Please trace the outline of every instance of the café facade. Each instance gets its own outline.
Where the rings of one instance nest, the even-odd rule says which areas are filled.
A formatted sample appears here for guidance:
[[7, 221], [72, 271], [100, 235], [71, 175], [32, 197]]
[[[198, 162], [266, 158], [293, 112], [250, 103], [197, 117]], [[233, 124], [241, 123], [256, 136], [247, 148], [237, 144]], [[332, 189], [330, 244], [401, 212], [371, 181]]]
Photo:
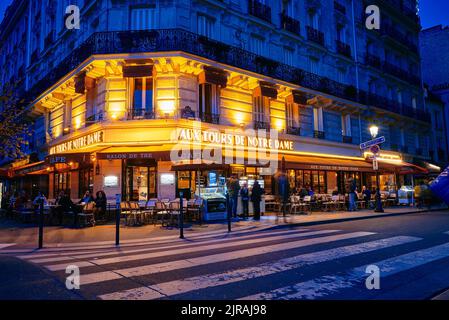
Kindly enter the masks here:
[[[30, 111], [33, 116], [45, 118], [46, 144], [48, 155], [38, 164], [28, 164], [11, 170], [14, 177], [34, 175], [47, 177], [38, 186], [51, 200], [62, 190], [69, 192], [72, 199], [80, 199], [86, 190], [105, 192], [109, 200], [147, 200], [153, 198], [176, 198], [182, 190], [189, 198], [199, 194], [202, 188], [222, 188], [229, 177], [234, 175], [251, 186], [258, 179], [267, 193], [276, 193], [276, 178], [282, 171], [287, 175], [291, 189], [309, 185], [316, 193], [347, 193], [349, 178], [355, 178], [360, 190], [363, 185], [374, 188], [377, 182], [370, 154], [360, 150], [359, 145], [347, 140], [349, 134], [360, 135], [356, 130], [345, 129], [346, 139], [339, 141], [325, 139], [319, 134], [324, 130], [321, 116], [324, 109], [341, 117], [360, 118], [368, 107], [271, 77], [182, 52], [165, 53], [119, 54], [91, 56], [54, 83], [33, 101]], [[403, 161], [401, 153], [382, 150], [379, 161], [379, 177], [382, 190], [392, 192], [400, 185], [407, 183], [408, 176], [425, 170]]]

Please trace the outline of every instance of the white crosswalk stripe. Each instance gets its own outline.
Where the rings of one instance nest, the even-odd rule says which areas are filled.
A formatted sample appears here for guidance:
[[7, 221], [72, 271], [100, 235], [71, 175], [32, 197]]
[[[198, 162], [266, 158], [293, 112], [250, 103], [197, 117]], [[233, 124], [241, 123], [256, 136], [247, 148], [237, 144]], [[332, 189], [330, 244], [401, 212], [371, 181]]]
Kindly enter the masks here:
[[223, 262], [260, 255], [286, 250], [309, 246], [324, 243], [341, 240], [352, 239], [367, 236], [375, 234], [371, 232], [353, 232], [349, 233], [294, 241], [290, 242], [234, 251], [223, 253], [213, 254], [192, 258], [160, 263], [150, 264], [129, 268], [117, 269], [110, 271], [99, 272], [83, 275], [81, 278], [81, 285], [96, 283], [124, 278], [128, 278], [141, 276], [164, 272], [207, 265], [213, 263]]
[[[287, 239], [292, 238], [304, 237], [338, 232], [338, 230], [321, 230], [311, 232], [297, 233], [285, 235], [281, 235], [269, 237], [265, 237], [241, 241], [239, 240], [230, 244], [229, 243], [209, 244], [201, 246], [196, 246], [183, 249], [176, 249], [169, 251], [162, 251], [133, 255], [127, 255], [111, 258], [98, 259], [86, 261], [72, 262], [81, 268], [85, 267], [118, 263], [123, 262], [141, 260], [153, 258], [160, 258], [160, 257], [197, 252], [203, 250], [211, 250], [225, 248], [231, 248], [244, 245], [255, 244], [262, 242]], [[65, 270], [67, 266], [67, 263], [61, 263], [63, 264], [47, 265], [46, 268], [52, 271]]]
[[[348, 288], [354, 287], [363, 283], [367, 276], [366, 269], [368, 265], [363, 266], [354, 268], [341, 274], [331, 276], [329, 275], [313, 279], [309, 281], [299, 283], [267, 292], [264, 292], [241, 298], [243, 300], [260, 300], [283, 299], [293, 300], [300, 299], [315, 299], [327, 296]], [[425, 249], [415, 251], [402, 255], [384, 260], [371, 263], [369, 265], [374, 265], [380, 268], [382, 278], [394, 275], [400, 272], [412, 269], [428, 263], [449, 257], [449, 243], [440, 245]]]
[[16, 245], [15, 243], [0, 243], [0, 250], [4, 248], [10, 247]]
[[372, 241], [364, 243], [299, 255], [273, 262], [258, 265], [251, 267], [234, 270], [222, 273], [208, 274], [190, 278], [151, 285], [112, 293], [99, 296], [100, 299], [109, 300], [129, 299], [140, 300], [146, 300], [155, 299], [185, 293], [191, 291], [252, 279], [298, 268], [305, 265], [310, 265], [360, 254], [395, 246], [420, 240], [420, 238], [401, 236], [391, 238]]
[[[200, 234], [189, 242], [161, 237], [158, 242], [147, 239], [135, 239], [126, 243], [123, 248], [115, 248], [103, 243], [100, 247], [93, 245], [82, 248], [78, 245], [66, 245], [61, 252], [37, 252], [30, 254], [17, 254], [20, 258], [39, 265], [65, 279], [64, 271], [68, 265], [76, 265], [81, 268], [81, 290], [86, 290], [90, 296], [105, 300], [135, 299], [140, 300], [193, 297], [207, 298], [207, 292], [219, 293], [231, 286], [246, 288], [240, 292], [233, 290], [232, 294], [223, 292], [223, 297], [231, 294], [234, 298], [248, 300], [281, 299], [317, 299], [331, 297], [343, 290], [362, 287], [367, 276], [366, 265], [377, 265], [381, 271], [381, 277], [394, 276], [403, 271], [410, 270], [428, 263], [449, 257], [449, 242], [418, 250], [406, 245], [424, 240], [420, 238], [405, 235], [384, 237], [376, 232], [311, 229], [245, 230], [222, 238], [219, 233]], [[306, 267], [327, 263], [325, 268], [320, 270], [320, 275], [314, 275], [313, 268]], [[308, 277], [301, 282], [289, 275], [304, 272]], [[352, 257], [350, 267], [345, 267], [342, 259]], [[381, 259], [375, 257], [377, 252], [381, 253]], [[283, 279], [279, 283], [269, 279]], [[360, 263], [357, 258], [364, 255]]]
[[[169, 245], [153, 247], [147, 247], [139, 249], [123, 250], [123, 248], [118, 248], [114, 251], [108, 250], [83, 251], [79, 252], [68, 251], [52, 255], [41, 255], [37, 254], [33, 255], [25, 255], [19, 257], [34, 263], [42, 263], [62, 261], [77, 259], [99, 258], [100, 257], [115, 255], [122, 255], [126, 254], [150, 251], [158, 251], [175, 248], [177, 249], [185, 247], [192, 246], [191, 240], [189, 237], [189, 242], [182, 242], [170, 243]], [[234, 241], [257, 237], [257, 234], [251, 234], [247, 235], [244, 235], [237, 238], [235, 237], [208, 240], [205, 242], [209, 245], [215, 243], [221, 243], [219, 244], [227, 243]], [[263, 236], [275, 235], [279, 236], [286, 233], [291, 233], [293, 232], [288, 230], [283, 232], [282, 231], [264, 232]], [[199, 241], [195, 241], [196, 244], [205, 243], [203, 237]], [[301, 229], [300, 232], [306, 231], [309, 229]], [[102, 264], [97, 259], [96, 264]], [[297, 232], [295, 236], [298, 236]]]

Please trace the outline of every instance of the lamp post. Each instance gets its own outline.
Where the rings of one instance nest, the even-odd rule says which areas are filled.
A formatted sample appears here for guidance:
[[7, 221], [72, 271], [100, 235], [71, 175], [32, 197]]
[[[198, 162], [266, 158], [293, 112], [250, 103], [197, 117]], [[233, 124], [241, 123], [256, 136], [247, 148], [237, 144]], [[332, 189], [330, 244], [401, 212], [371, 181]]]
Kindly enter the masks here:
[[[379, 212], [380, 213], [384, 212], [382, 205], [380, 189], [380, 177], [379, 173], [378, 166], [376, 166], [376, 193], [375, 197], [376, 201], [376, 205], [375, 212]], [[372, 137], [374, 140], [377, 136], [379, 131], [379, 129], [376, 125], [372, 125], [369, 129]], [[373, 154], [373, 161], [377, 162], [376, 154]]]

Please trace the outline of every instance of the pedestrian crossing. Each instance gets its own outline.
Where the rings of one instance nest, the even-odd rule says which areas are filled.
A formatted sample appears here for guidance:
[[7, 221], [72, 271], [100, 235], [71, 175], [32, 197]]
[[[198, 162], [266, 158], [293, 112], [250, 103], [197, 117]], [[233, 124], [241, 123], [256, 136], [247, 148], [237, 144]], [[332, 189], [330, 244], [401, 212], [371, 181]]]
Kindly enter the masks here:
[[[366, 231], [349, 231], [321, 228], [294, 228], [290, 229], [243, 229], [228, 237], [220, 237], [220, 233], [200, 234], [187, 240], [163, 237], [157, 241], [146, 239], [127, 241], [122, 248], [102, 247], [108, 244], [66, 245], [57, 252], [38, 252], [16, 256], [44, 268], [65, 282], [67, 266], [74, 265], [80, 268], [81, 295], [91, 298], [106, 300], [200, 299], [204, 299], [283, 300], [338, 298], [338, 293], [348, 290], [360, 291], [369, 275], [365, 272], [368, 265], [375, 265], [380, 268], [382, 277], [394, 277], [404, 271], [409, 271], [427, 264], [449, 259], [449, 242], [425, 244], [422, 238], [405, 235], [387, 235]], [[303, 271], [308, 275], [302, 279]], [[321, 271], [312, 274], [315, 269]], [[351, 261], [347, 265], [343, 261]]]

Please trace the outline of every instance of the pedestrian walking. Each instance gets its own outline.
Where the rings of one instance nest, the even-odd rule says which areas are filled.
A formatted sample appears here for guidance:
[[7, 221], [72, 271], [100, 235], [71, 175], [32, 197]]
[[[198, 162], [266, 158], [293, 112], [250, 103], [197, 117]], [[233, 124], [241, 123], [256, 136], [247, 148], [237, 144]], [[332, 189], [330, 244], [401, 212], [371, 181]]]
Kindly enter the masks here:
[[239, 182], [236, 176], [237, 175], [233, 175], [229, 178], [227, 188], [228, 190], [232, 217], [236, 218], [237, 216], [238, 194], [239, 196], [240, 187]]
[[350, 181], [350, 185], [349, 200], [349, 211], [352, 212], [357, 210], [356, 203], [356, 194], [357, 186], [356, 181], [353, 177]]

